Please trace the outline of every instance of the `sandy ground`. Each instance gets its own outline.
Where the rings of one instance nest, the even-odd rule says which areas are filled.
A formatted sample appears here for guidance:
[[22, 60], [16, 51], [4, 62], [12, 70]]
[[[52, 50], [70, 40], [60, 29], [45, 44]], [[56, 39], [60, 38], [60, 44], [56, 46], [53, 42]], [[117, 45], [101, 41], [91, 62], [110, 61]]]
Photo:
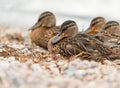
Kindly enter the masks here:
[[98, 63], [98, 62], [83, 60], [78, 59], [80, 58], [74, 58], [74, 59], [70, 61], [66, 60], [58, 55], [54, 57], [52, 57], [50, 53], [47, 51], [30, 43], [29, 35], [29, 31], [26, 30], [26, 29], [15, 27], [0, 25], [0, 73], [0, 88], [120, 88], [120, 66], [115, 64], [115, 63], [109, 61], [104, 64]]

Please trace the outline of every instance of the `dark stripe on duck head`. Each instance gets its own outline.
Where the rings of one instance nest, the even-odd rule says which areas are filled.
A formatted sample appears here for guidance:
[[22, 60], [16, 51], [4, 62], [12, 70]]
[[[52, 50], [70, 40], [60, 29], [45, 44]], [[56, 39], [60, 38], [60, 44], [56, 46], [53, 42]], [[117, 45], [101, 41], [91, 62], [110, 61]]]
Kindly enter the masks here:
[[104, 30], [106, 30], [112, 27], [119, 26], [119, 23], [116, 21], [110, 21], [106, 23]]
[[102, 17], [98, 17], [94, 18], [91, 22], [90, 26], [92, 27], [101, 22], [101, 23], [105, 21], [106, 20]]
[[51, 12], [47, 11], [43, 13], [39, 16], [38, 22], [45, 18], [53, 15], [53, 16], [55, 15]]
[[69, 21], [65, 21], [61, 26], [61, 32], [63, 32], [69, 28], [73, 26], [76, 26], [76, 23], [74, 21], [70, 20], [67, 20]]

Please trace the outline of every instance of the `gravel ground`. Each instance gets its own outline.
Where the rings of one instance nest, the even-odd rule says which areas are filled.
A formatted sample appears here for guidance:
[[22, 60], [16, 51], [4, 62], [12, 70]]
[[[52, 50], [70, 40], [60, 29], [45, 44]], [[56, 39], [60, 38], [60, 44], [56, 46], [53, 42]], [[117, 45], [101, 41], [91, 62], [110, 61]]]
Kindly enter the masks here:
[[48, 51], [47, 51], [30, 43], [29, 35], [29, 31], [26, 30], [22, 28], [12, 27], [0, 25], [0, 88], [120, 88], [120, 66], [112, 62], [108, 61], [107, 61], [103, 64], [97, 62], [84, 60], [80, 60], [79, 58], [74, 58], [70, 61], [66, 60], [57, 54], [54, 58]]

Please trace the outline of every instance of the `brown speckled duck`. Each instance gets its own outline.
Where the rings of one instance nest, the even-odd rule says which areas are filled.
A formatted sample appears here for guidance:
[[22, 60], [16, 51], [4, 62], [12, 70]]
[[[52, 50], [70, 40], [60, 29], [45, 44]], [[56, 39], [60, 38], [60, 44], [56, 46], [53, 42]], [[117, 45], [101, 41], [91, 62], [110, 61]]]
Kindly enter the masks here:
[[90, 35], [94, 35], [98, 33], [104, 26], [106, 22], [106, 19], [102, 17], [97, 17], [93, 19], [90, 24], [89, 28], [82, 33], [85, 33]]
[[47, 49], [48, 42], [50, 38], [51, 38], [57, 34], [60, 28], [60, 26], [56, 26], [56, 20], [55, 15], [51, 12], [47, 11], [45, 12], [40, 15], [38, 20], [36, 24], [32, 26], [29, 30], [31, 30], [30, 36], [31, 42], [36, 44], [37, 45], [46, 49]]
[[65, 21], [61, 26], [61, 28], [58, 34], [49, 40], [48, 45], [48, 50], [53, 54], [60, 54], [65, 57], [69, 57], [79, 54], [83, 52], [90, 52], [94, 50], [98, 50], [101, 54], [102, 56], [106, 57], [112, 53], [111, 49], [110, 49], [106, 46], [105, 46], [98, 40], [96, 40], [96, 39], [85, 34], [81, 33], [78, 32], [78, 28], [76, 23], [74, 21], [68, 20], [69, 21]]
[[[109, 21], [105, 24], [104, 28], [98, 34], [94, 35], [99, 38], [103, 43], [107, 45], [112, 46], [112, 45], [114, 46], [116, 44], [119, 42], [120, 39], [120, 24], [117, 21]], [[112, 45], [110, 45], [111, 43]], [[114, 44], [114, 45], [113, 44]]]

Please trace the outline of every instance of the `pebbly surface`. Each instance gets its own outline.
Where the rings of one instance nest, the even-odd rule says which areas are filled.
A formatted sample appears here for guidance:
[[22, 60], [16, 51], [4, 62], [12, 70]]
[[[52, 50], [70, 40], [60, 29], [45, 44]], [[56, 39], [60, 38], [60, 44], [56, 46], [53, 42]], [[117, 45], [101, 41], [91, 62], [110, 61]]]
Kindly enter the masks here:
[[57, 55], [53, 57], [48, 51], [41, 48], [30, 43], [29, 35], [29, 31], [25, 29], [15, 27], [11, 27], [2, 25], [0, 25], [0, 88], [120, 88], [120, 66], [111, 61], [107, 61], [103, 64], [96, 62], [92, 61], [82, 60], [79, 58], [74, 58], [71, 60], [67, 60], [58, 55]]

